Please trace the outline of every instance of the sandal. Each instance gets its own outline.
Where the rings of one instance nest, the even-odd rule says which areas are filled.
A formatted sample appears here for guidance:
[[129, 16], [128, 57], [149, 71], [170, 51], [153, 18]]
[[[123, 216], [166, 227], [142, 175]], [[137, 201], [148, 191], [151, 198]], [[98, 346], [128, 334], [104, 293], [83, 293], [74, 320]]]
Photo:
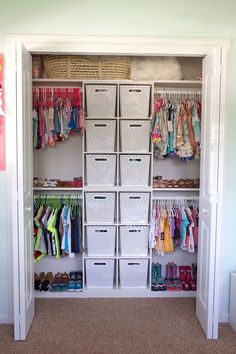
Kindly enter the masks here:
[[58, 272], [55, 276], [54, 280], [51, 285], [52, 288], [56, 291], [60, 290], [62, 278], [62, 274]]
[[70, 279], [69, 275], [65, 272], [64, 274], [61, 274], [61, 285], [60, 283], [61, 287], [65, 287], [68, 283]]
[[34, 273], [34, 291], [40, 291], [41, 286], [41, 282], [39, 277], [37, 273]]

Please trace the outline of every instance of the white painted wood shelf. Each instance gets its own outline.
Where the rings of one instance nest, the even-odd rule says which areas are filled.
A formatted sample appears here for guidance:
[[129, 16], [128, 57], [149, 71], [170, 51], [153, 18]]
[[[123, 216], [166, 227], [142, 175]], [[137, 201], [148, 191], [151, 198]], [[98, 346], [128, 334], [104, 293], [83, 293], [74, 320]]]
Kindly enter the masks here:
[[51, 191], [49, 192], [58, 191], [77, 191], [82, 192], [83, 190], [83, 188], [71, 187], [34, 187], [33, 190], [36, 191]]
[[153, 188], [153, 192], [160, 192], [158, 191], [165, 192], [199, 192], [200, 190], [200, 188]]
[[162, 86], [169, 85], [167, 86], [172, 85], [184, 87], [187, 86], [193, 87], [198, 86], [200, 87], [202, 84], [202, 80], [153, 80], [147, 81], [121, 80], [101, 80], [93, 79], [95, 80], [70, 79], [56, 79], [43, 78], [39, 79], [32, 79], [33, 85], [36, 84], [39, 86], [40, 84], [63, 83], [67, 85], [72, 83], [79, 84], [80, 84], [81, 87], [83, 83], [87, 84], [91, 83], [96, 84], [106, 84], [110, 83], [113, 84], [117, 84], [118, 82], [119, 81], [119, 84], [150, 84], [154, 83], [155, 87], [157, 85], [164, 85]]
[[63, 292], [34, 292], [36, 298], [111, 298], [109, 297], [116, 298], [133, 298], [131, 297], [140, 298], [196, 298], [196, 291], [152, 291], [148, 288], [144, 289], [114, 289], [116, 288], [110, 289], [88, 289], [84, 288], [83, 291], [77, 292], [71, 292], [67, 291]]

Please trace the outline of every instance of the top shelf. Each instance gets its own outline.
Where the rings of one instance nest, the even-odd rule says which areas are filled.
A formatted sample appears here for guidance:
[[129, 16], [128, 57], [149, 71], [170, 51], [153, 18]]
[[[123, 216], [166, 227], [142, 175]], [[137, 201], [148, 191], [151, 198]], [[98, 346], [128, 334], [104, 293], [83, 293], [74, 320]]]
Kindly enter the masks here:
[[169, 88], [171, 87], [175, 88], [176, 87], [185, 88], [183, 87], [190, 88], [200, 88], [202, 84], [202, 80], [162, 80], [144, 81], [122, 80], [90, 80], [68, 79], [33, 79], [32, 81], [34, 86], [58, 86], [56, 85], [65, 86], [82, 86], [83, 83], [104, 84], [112, 83], [115, 84], [119, 83], [120, 84], [154, 84], [156, 88], [157, 87], [164, 87], [164, 86]]

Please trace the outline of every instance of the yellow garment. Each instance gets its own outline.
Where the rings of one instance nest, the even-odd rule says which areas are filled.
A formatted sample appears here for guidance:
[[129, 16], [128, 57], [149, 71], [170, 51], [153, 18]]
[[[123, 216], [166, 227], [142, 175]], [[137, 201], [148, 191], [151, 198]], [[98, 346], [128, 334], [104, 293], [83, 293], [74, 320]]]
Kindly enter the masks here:
[[159, 235], [156, 235], [156, 244], [155, 248], [159, 254], [163, 255], [162, 254], [164, 250], [163, 249], [164, 232], [164, 217], [163, 217], [161, 209], [159, 209]]
[[166, 208], [166, 217], [164, 221], [164, 235], [163, 248], [164, 252], [172, 252], [174, 251], [174, 247], [170, 231], [169, 227], [168, 216], [168, 211]]

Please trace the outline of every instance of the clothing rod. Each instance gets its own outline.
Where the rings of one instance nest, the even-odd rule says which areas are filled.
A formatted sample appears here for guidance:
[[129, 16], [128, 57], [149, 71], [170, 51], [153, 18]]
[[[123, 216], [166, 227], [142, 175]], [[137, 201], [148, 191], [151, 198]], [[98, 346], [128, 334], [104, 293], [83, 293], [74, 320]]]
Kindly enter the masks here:
[[188, 88], [172, 87], [159, 87], [155, 89], [155, 92], [162, 91], [168, 92], [168, 91], [185, 92], [202, 92], [202, 89], [200, 88]]
[[66, 195], [52, 195], [48, 194], [44, 195], [42, 194], [38, 194], [33, 197], [36, 199], [69, 199], [67, 200], [72, 199], [74, 199], [79, 200], [77, 199], [82, 199], [82, 197], [81, 196], [69, 195], [70, 194]]
[[175, 196], [171, 197], [167, 196], [168, 197], [154, 197], [151, 199], [156, 200], [199, 200], [199, 197], [197, 196], [185, 196], [187, 197], [179, 196]]
[[168, 90], [157, 90], [159, 91], [155, 91], [155, 95], [165, 94], [166, 95], [196, 95], [201, 96], [202, 94], [202, 92], [198, 90], [188, 91], [189, 90], [184, 91], [170, 90], [166, 91]]

